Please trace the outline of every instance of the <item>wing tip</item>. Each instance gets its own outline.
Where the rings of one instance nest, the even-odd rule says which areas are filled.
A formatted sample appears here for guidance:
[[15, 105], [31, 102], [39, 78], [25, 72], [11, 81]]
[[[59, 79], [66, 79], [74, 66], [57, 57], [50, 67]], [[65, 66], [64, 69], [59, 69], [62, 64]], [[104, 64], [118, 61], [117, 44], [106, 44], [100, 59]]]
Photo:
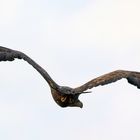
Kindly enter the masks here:
[[127, 79], [128, 83], [129, 83], [135, 86], [139, 89], [140, 89], [140, 79], [136, 77], [128, 77]]

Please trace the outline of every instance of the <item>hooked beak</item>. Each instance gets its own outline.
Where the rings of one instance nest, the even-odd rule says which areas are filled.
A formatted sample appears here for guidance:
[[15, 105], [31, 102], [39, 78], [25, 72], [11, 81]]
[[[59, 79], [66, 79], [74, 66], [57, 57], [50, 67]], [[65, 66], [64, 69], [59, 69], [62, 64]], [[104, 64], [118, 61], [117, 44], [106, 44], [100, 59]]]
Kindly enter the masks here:
[[70, 107], [78, 107], [83, 108], [83, 103], [79, 100], [77, 100], [77, 101], [70, 105]]

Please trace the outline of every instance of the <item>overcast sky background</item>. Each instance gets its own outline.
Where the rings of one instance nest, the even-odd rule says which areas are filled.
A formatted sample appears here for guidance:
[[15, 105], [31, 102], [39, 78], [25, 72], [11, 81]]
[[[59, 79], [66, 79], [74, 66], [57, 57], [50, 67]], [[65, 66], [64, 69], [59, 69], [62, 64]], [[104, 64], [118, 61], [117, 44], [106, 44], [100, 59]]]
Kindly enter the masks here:
[[[0, 0], [0, 45], [25, 52], [27, 54], [48, 71], [52, 78], [61, 85], [68, 85], [74, 88], [95, 77], [117, 69], [122, 69], [140, 71], [140, 0], [134, 0], [69, 0], [71, 1], [61, 0]], [[124, 80], [105, 86], [92, 89], [92, 94], [82, 95], [80, 97], [84, 104], [83, 109], [77, 108], [60, 108], [52, 99], [49, 87], [44, 79], [32, 67], [22, 60], [17, 60], [13, 62], [0, 62], [0, 69], [0, 139], [5, 140], [44, 140], [48, 139], [55, 140], [78, 140], [125, 140], [140, 140], [140, 90], [129, 84]]]

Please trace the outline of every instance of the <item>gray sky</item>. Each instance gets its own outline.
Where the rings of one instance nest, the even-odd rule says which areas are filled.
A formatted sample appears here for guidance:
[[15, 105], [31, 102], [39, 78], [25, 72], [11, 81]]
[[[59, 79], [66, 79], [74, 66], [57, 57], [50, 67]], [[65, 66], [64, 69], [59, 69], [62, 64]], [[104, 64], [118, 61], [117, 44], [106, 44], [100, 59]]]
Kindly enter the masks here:
[[[0, 45], [14, 49], [20, 50], [26, 53], [47, 70], [54, 80], [61, 85], [67, 85], [73, 87], [78, 86], [99, 75], [118, 69], [122, 69], [140, 71], [140, 16], [140, 0], [105, 0], [73, 0], [69, 1], [61, 0], [58, 1], [54, 0], [29, 0], [0, 0]], [[25, 61], [17, 60], [13, 62], [1, 62], [0, 65], [0, 91], [0, 139], [5, 140], [44, 140], [49, 139], [54, 140], [58, 139], [65, 140], [78, 140], [106, 140], [125, 140], [140, 140], [140, 91], [135, 87], [128, 84], [125, 79], [109, 85], [92, 89], [93, 93], [81, 96], [80, 98], [84, 104], [84, 109], [74, 108], [61, 108], [55, 104], [51, 96], [49, 87], [43, 78], [29, 65]]]

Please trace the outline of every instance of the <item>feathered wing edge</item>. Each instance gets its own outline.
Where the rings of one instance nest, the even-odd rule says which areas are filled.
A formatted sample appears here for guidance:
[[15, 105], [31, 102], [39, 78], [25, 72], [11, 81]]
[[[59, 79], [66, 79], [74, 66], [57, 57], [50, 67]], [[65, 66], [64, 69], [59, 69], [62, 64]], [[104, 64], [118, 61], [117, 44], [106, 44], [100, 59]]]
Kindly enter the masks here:
[[140, 88], [140, 72], [136, 72], [121, 70], [117, 70], [109, 73], [96, 78], [86, 83], [81, 86], [78, 87], [74, 89], [75, 93], [81, 93], [85, 91], [94, 87], [96, 87], [100, 85], [104, 85], [109, 84], [113, 82], [117, 82], [115, 81], [119, 80], [123, 78], [126, 78], [129, 83], [135, 86], [137, 86], [137, 88]]
[[43, 77], [48, 83], [50, 86], [51, 87], [55, 89], [58, 89], [59, 86], [57, 85], [45, 70], [33, 60], [28, 56], [25, 54], [19, 51], [14, 50], [4, 47], [0, 46], [0, 61], [12, 61], [16, 58], [18, 59], [22, 59], [26, 61], [36, 69]]
[[[137, 86], [137, 88], [140, 88], [140, 72], [127, 71], [121, 70], [117, 70], [96, 78], [90, 81], [79, 87], [73, 89], [74, 91], [74, 93], [78, 93], [78, 94], [83, 92], [94, 87], [96, 87], [100, 85], [105, 85], [114, 82], [123, 78], [126, 78], [129, 83], [135, 86]], [[26, 61], [34, 67], [44, 78], [52, 88], [57, 89], [59, 88], [59, 85], [54, 82], [53, 80], [45, 70], [33, 60], [30, 57], [23, 53], [19, 51], [14, 50], [0, 46], [0, 61], [12, 61], [16, 58], [18, 59], [22, 59]]]

